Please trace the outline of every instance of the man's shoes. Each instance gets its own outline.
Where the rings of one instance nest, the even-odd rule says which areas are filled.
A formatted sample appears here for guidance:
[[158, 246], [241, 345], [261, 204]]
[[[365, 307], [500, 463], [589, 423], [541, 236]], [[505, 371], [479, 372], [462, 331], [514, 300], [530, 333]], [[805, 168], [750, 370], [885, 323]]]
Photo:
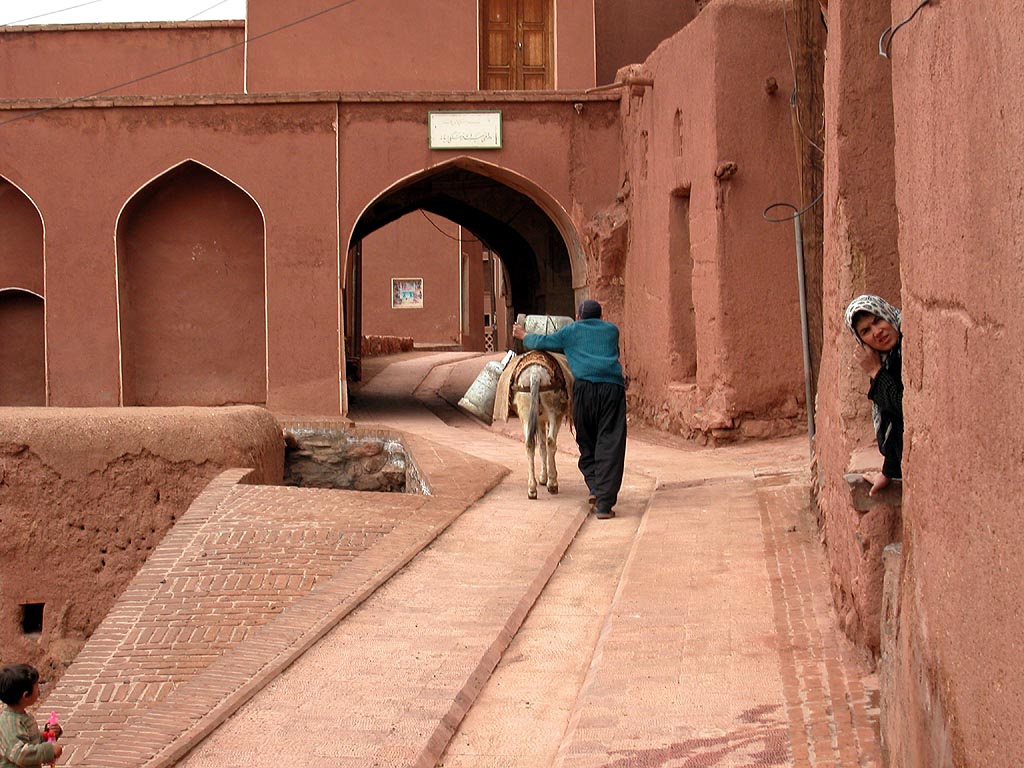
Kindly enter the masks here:
[[588, 503], [591, 507], [595, 506], [596, 502], [596, 497], [594, 494], [590, 494], [588, 498]]
[[596, 509], [596, 518], [600, 520], [610, 519], [615, 517], [615, 513], [613, 509]]

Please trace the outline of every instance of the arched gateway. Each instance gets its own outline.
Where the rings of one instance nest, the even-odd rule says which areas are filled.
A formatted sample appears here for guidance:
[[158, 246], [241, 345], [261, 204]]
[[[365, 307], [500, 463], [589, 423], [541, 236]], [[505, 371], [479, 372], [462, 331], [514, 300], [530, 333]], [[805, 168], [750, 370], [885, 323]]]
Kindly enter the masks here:
[[[367, 273], [366, 259], [387, 260], [388, 265], [372, 264], [375, 278], [394, 271], [393, 281], [409, 269], [402, 253], [383, 254], [364, 252], [363, 241], [371, 234], [413, 212], [420, 211], [443, 217], [459, 226], [457, 250], [463, 263], [454, 279], [460, 283], [461, 303], [475, 318], [480, 314], [468, 293], [476, 283], [464, 277], [481, 250], [492, 253], [502, 265], [508, 288], [508, 311], [512, 313], [571, 314], [577, 298], [573, 286], [585, 283], [585, 259], [577, 230], [564, 208], [539, 185], [508, 169], [470, 156], [461, 156], [404, 177], [385, 189], [362, 209], [350, 232], [344, 274], [345, 348], [349, 377], [359, 378], [364, 306], [363, 276]], [[443, 270], [418, 262], [419, 267], [438, 277]]]

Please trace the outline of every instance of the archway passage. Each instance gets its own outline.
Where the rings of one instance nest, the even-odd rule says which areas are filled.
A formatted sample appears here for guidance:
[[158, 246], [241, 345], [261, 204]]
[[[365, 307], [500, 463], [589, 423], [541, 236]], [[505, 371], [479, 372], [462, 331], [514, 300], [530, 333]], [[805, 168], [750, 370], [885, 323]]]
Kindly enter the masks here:
[[501, 258], [508, 271], [513, 304], [517, 312], [533, 314], [572, 314], [574, 304], [571, 266], [566, 243], [554, 222], [531, 197], [495, 179], [472, 170], [453, 164], [441, 167], [395, 188], [376, 200], [361, 216], [353, 232], [352, 242], [357, 242], [372, 232], [410, 212], [421, 209], [453, 221], [468, 230]]
[[0, 345], [0, 406], [46, 406], [46, 382], [45, 359], [44, 302], [42, 298], [29, 292], [20, 290], [2, 290], [0, 294], [0, 327], [3, 336]]
[[235, 185], [201, 165], [191, 161], [175, 167], [139, 191], [126, 206], [118, 223], [117, 244], [124, 404], [155, 406], [266, 403], [266, 354], [264, 224], [261, 211], [251, 197]]
[[[500, 178], [503, 170], [482, 164], [469, 168], [457, 160], [415, 176], [383, 193], [365, 210], [353, 229], [346, 285], [346, 352], [352, 377], [358, 378], [363, 307], [361, 302], [374, 300], [371, 294], [363, 295], [362, 277], [366, 272], [365, 258], [375, 258], [373, 249], [363, 249], [363, 239], [415, 211], [428, 212], [462, 227], [461, 255], [468, 270], [463, 272], [463, 309], [468, 308], [465, 293], [474, 287], [484, 293], [484, 252], [503, 264], [513, 317], [515, 313], [572, 315], [575, 302], [569, 249], [560, 229], [536, 199], [520, 189], [530, 186], [520, 178], [514, 180], [519, 188], [514, 188]], [[483, 324], [486, 314], [481, 300], [477, 308], [481, 325], [479, 339], [462, 338], [467, 348], [484, 348]], [[390, 256], [399, 272], [403, 263], [399, 250]]]

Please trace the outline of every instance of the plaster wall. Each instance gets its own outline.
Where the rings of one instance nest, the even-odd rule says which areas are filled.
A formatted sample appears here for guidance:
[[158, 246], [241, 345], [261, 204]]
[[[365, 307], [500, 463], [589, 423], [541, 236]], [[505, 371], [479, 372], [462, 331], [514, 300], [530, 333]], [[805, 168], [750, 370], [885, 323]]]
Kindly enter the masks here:
[[132, 198], [120, 217], [117, 235], [117, 263], [123, 402], [127, 405], [222, 405], [236, 403], [266, 403], [266, 338], [263, 218], [256, 203], [237, 186], [197, 163], [187, 162], [158, 178]]
[[[39, 666], [44, 678], [52, 681], [65, 669], [149, 554], [207, 483], [225, 468], [254, 467], [254, 483], [277, 484], [283, 478], [284, 446], [280, 427], [268, 411], [251, 407], [214, 409], [184, 408], [111, 409], [19, 408], [0, 409], [0, 506], [3, 510], [3, 538], [0, 542], [0, 641], [6, 656]], [[42, 632], [25, 635], [21, 621], [22, 605], [42, 604]]]
[[[412, 337], [416, 343], [461, 344], [460, 313], [460, 265], [459, 226], [434, 214], [422, 214], [418, 210], [369, 235], [363, 242], [362, 268], [363, 312], [362, 326], [364, 335]], [[423, 278], [424, 299], [422, 308], [392, 308], [392, 278]], [[434, 225], [448, 233], [451, 237], [440, 234]]]
[[74, 108], [5, 125], [0, 151], [0, 172], [35, 200], [46, 223], [46, 311], [51, 405], [112, 406], [122, 403], [115, 234], [120, 211], [140, 188], [190, 158], [233, 183], [258, 205], [265, 223], [266, 339], [265, 386], [268, 406], [278, 412], [340, 414], [339, 283], [335, 103], [307, 104], [266, 104], [256, 108], [240, 105]]
[[[786, 149], [791, 135], [788, 100], [791, 81], [779, 7], [753, 0], [727, 0], [712, 3], [702, 14], [657, 49], [635, 75], [654, 78], [653, 88], [634, 86], [622, 93], [629, 242], [625, 261], [624, 352], [633, 411], [666, 429], [723, 440], [738, 434], [755, 436], [792, 431], [804, 403], [799, 311], [792, 226], [764, 223], [760, 212], [770, 203], [798, 198], [794, 155]], [[673, 261], [689, 250], [693, 317], [680, 291], [686, 278], [673, 274]], [[690, 378], [691, 365], [682, 359], [696, 355], [696, 377]], [[673, 241], [684, 230], [688, 249]], [[779, 84], [775, 92], [765, 87], [770, 77]], [[687, 344], [680, 344], [681, 333], [694, 334]], [[671, 218], [685, 215], [682, 227]]]
[[[181, 22], [173, 24], [131, 24], [0, 27], [0, 98], [77, 98], [102, 91], [109, 95], [167, 95], [242, 92], [243, 87], [245, 22]], [[233, 45], [237, 47], [180, 68], [117, 88], [112, 87]]]
[[695, 3], [676, 0], [634, 0], [626, 4], [619, 0], [595, 0], [594, 6], [597, 84], [608, 84], [614, 82], [617, 70], [628, 65], [643, 62], [660, 43], [683, 27], [697, 15], [697, 7]]
[[[954, 4], [928, 4], [892, 40], [892, 61], [896, 148], [896, 198], [899, 210], [905, 328], [905, 442], [904, 555], [895, 674], [895, 708], [883, 729], [893, 766], [1018, 766], [1024, 756], [1024, 699], [1024, 667], [1020, 664], [1024, 623], [1019, 594], [1024, 580], [1024, 531], [1020, 523], [1020, 489], [1024, 481], [1024, 440], [1019, 421], [1024, 402], [1024, 362], [1019, 343], [1024, 334], [1024, 293], [1021, 289], [1024, 218], [1024, 38], [1020, 33], [1020, 5], [1013, 0], [994, 0], [966, 11]], [[909, 0], [893, 0], [892, 19], [908, 18], [916, 5]]]
[[44, 331], [45, 316], [44, 301], [36, 295], [23, 290], [2, 290], [0, 294], [0, 399], [0, 406], [46, 406], [45, 336]]
[[[314, 20], [254, 41], [249, 45], [247, 79], [249, 92], [328, 90], [475, 90], [479, 87], [478, 0], [380, 0], [374, 3], [352, 3], [318, 16]], [[594, 0], [555, 0], [555, 82], [558, 89], [582, 89], [594, 86]], [[324, 10], [321, 0], [292, 0], [286, 4], [273, 0], [250, 0], [248, 7], [248, 36], [250, 40], [288, 23]]]
[[817, 502], [828, 556], [833, 600], [843, 631], [871, 657], [879, 656], [884, 546], [900, 538], [899, 507], [883, 501], [862, 512], [855, 510], [850, 486], [843, 475], [854, 470], [881, 470], [871, 419], [871, 404], [866, 395], [869, 384], [853, 353], [858, 345], [843, 323], [845, 307], [853, 297], [865, 293], [878, 294], [898, 307], [901, 303], [895, 187], [891, 65], [877, 54], [878, 34], [890, 24], [888, 2], [869, 7], [847, 0], [829, 3], [825, 98], [826, 102], [823, 289], [823, 345], [817, 395], [815, 451], [818, 471]]
[[13, 184], [0, 176], [0, 232], [4, 232], [0, 244], [0, 289], [18, 288], [34, 292], [40, 296], [44, 296], [43, 269], [43, 224], [39, 213], [29, 198]]

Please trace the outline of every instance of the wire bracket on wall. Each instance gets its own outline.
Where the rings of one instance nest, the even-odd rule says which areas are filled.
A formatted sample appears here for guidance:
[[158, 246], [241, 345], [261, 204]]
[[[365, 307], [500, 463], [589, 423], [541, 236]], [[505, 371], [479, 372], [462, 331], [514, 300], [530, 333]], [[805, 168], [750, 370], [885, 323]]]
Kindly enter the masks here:
[[924, 6], [929, 4], [932, 0], [921, 0], [912, 13], [905, 19], [898, 24], [888, 27], [882, 34], [879, 40], [879, 55], [889, 60], [892, 40], [896, 33], [898, 31], [912, 20]]
[[[817, 204], [822, 199], [824, 192], [820, 192], [806, 207], [801, 210], [791, 203], [781, 202], [770, 205], [762, 211], [762, 217], [767, 221], [773, 223], [779, 223], [793, 220], [801, 216]], [[791, 208], [795, 213], [791, 215], [780, 218], [769, 217], [768, 212], [777, 207], [784, 207]]]

